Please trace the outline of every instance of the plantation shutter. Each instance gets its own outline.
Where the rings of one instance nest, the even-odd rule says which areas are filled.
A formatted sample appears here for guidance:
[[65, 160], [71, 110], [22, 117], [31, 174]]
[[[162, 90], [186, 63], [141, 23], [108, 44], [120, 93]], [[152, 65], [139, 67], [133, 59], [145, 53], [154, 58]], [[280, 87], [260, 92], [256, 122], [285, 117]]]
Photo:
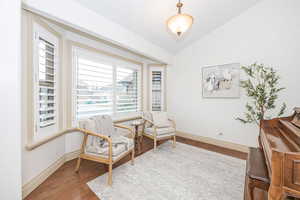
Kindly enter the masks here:
[[105, 114], [115, 116], [119, 114], [125, 115], [128, 113], [132, 113], [140, 111], [141, 103], [141, 70], [140, 66], [135, 64], [124, 62], [114, 58], [107, 57], [96, 52], [90, 51], [81, 48], [73, 47], [73, 65], [75, 69], [73, 76], [73, 119], [76, 124], [77, 119], [82, 119]]
[[162, 111], [162, 72], [160, 71], [152, 71], [152, 111]]
[[136, 112], [140, 111], [140, 106], [139, 104], [141, 99], [139, 89], [139, 84], [140, 86], [138, 75], [138, 70], [136, 69], [127, 68], [121, 67], [117, 67], [116, 72], [116, 113], [123, 113]]
[[41, 37], [38, 37], [38, 71], [37, 75], [38, 81], [38, 112], [39, 128], [44, 128], [56, 124], [56, 112], [57, 114], [56, 105], [56, 71], [57, 63], [56, 58], [57, 54], [55, 45], [45, 39]]
[[76, 90], [76, 119], [85, 118], [97, 115], [108, 114], [113, 114], [113, 91], [114, 87], [113, 80], [113, 66], [109, 64], [81, 56], [77, 54], [76, 86], [75, 90]]

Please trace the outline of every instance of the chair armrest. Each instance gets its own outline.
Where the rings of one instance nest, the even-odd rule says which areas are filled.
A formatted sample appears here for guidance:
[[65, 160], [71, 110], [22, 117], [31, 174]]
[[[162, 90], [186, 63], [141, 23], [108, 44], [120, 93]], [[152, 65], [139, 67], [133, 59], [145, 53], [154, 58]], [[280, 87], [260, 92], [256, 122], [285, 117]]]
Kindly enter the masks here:
[[153, 121], [147, 119], [142, 117], [142, 118], [144, 121], [144, 123], [147, 122], [154, 126], [156, 126]]
[[173, 128], [177, 129], [176, 128], [176, 124], [174, 120], [170, 119], [168, 119], [172, 124]]
[[84, 134], [90, 135], [93, 136], [99, 137], [106, 140], [110, 143], [112, 142], [110, 137], [106, 136], [107, 135], [98, 134], [88, 130], [79, 128], [76, 128], [76, 131], [78, 131]]
[[[76, 128], [75, 130], [80, 132], [86, 135], [89, 135], [101, 138], [105, 140], [107, 140], [107, 141], [109, 145], [109, 157], [111, 161], [112, 157], [112, 141], [110, 137], [100, 134], [98, 134], [88, 130], [79, 128]], [[86, 141], [85, 142], [86, 144]], [[85, 147], [85, 144], [84, 145]]]
[[[156, 125], [155, 125], [153, 121], [143, 118], [142, 119], [146, 121], [144, 122], [147, 122], [154, 126], [154, 128], [160, 128]], [[176, 128], [176, 124], [174, 120], [170, 119], [168, 119], [172, 124], [173, 128]]]
[[132, 128], [125, 126], [117, 124], [114, 124], [114, 127], [125, 129], [129, 131], [131, 135], [132, 139], [133, 138], [135, 137], [135, 133], [132, 129]]
[[143, 130], [145, 128], [145, 124], [146, 122], [150, 123], [153, 127], [154, 131], [154, 137], [158, 136], [157, 135], [157, 132], [158, 126], [154, 124], [154, 122], [150, 120], [146, 119], [142, 117], [142, 118], [145, 122], [144, 121], [144, 126]]
[[154, 129], [160, 128], [155, 124], [154, 123], [154, 122], [150, 120], [143, 118], [142, 118], [145, 122], [144, 123], [148, 122], [149, 123], [152, 125]]

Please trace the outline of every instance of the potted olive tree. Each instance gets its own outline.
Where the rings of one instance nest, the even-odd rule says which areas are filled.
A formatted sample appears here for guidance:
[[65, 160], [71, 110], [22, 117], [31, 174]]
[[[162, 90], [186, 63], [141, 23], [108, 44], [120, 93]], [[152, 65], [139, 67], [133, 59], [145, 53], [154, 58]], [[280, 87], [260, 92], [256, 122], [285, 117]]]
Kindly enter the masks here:
[[[248, 79], [240, 81], [240, 86], [245, 90], [246, 94], [250, 101], [246, 105], [246, 110], [245, 114], [243, 118], [238, 117], [236, 119], [243, 123], [255, 123], [260, 126], [260, 120], [269, 119], [276, 116], [271, 116], [271, 110], [274, 110], [276, 107], [276, 102], [278, 99], [278, 95], [281, 91], [285, 89], [285, 88], [279, 86], [279, 82], [280, 78], [279, 76], [273, 68], [264, 66], [265, 65], [255, 63], [248, 66], [243, 66], [241, 67], [248, 77]], [[287, 104], [283, 103], [280, 108], [278, 113], [276, 117], [282, 116], [286, 109], [286, 105]]]

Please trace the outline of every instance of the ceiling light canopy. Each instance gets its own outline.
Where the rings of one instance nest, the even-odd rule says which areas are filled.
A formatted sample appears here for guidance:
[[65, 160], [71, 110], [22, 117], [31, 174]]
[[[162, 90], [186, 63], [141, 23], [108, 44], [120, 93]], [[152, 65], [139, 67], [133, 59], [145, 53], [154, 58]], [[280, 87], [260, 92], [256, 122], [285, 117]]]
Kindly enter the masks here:
[[192, 16], [187, 14], [183, 14], [181, 13], [181, 9], [183, 5], [180, 1], [176, 5], [178, 9], [178, 14], [171, 17], [167, 20], [167, 25], [171, 32], [175, 34], [179, 37], [190, 28], [193, 23], [193, 18]]

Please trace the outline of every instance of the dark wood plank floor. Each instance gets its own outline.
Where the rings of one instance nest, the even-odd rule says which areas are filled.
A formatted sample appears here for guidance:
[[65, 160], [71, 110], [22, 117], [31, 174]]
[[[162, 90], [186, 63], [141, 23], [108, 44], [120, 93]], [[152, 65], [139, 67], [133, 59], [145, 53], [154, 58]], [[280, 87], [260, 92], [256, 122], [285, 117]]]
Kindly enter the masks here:
[[177, 141], [183, 143], [187, 144], [201, 148], [211, 151], [212, 151], [223, 154], [238, 158], [245, 160], [247, 159], [247, 153], [242, 152], [226, 148], [218, 146], [215, 145], [202, 142], [193, 140], [186, 138], [176, 136], [177, 140]]
[[[54, 173], [43, 183], [31, 193], [26, 197], [26, 200], [89, 200], [98, 200], [97, 196], [90, 190], [86, 183], [95, 178], [107, 172], [107, 166], [102, 164], [90, 161], [83, 160], [80, 169], [79, 173], [75, 173], [74, 170], [76, 163], [75, 159], [65, 163], [63, 166], [62, 166]], [[177, 137], [177, 141], [220, 153], [235, 157], [242, 159], [246, 159], [247, 154], [232, 150], [227, 149], [212, 145], [179, 137]], [[153, 147], [153, 141], [148, 139], [144, 137], [142, 147], [141, 153], [140, 155], [152, 149]], [[114, 165], [114, 168], [130, 160], [130, 155], [129, 155]]]

